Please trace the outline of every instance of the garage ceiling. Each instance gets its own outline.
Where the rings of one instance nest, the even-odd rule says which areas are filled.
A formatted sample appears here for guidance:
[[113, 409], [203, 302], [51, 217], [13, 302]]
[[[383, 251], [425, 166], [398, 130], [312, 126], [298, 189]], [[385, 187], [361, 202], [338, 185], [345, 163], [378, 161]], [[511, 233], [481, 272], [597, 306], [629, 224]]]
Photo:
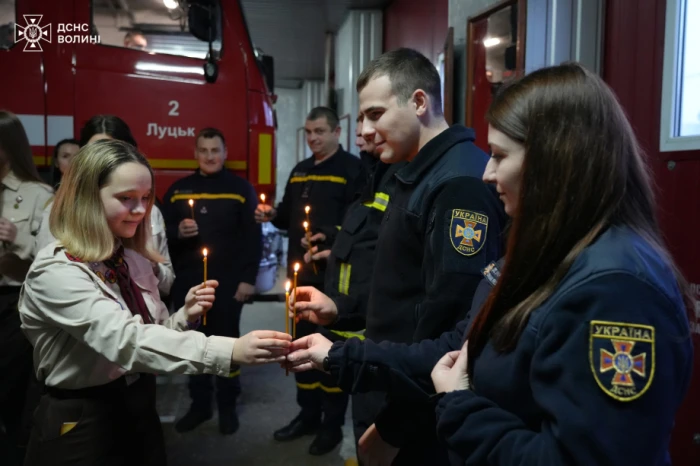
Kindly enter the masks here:
[[[393, 0], [240, 0], [253, 43], [265, 53], [272, 56], [275, 62], [275, 87], [299, 88], [303, 79], [324, 79], [325, 44], [327, 32], [337, 32], [350, 9], [383, 9]], [[134, 23], [136, 14], [147, 12], [164, 16], [167, 20], [168, 12], [165, 8], [162, 0], [93, 0], [93, 5], [98, 11], [116, 16], [127, 14]], [[219, 0], [227, 2], [236, 0]]]
[[392, 0], [241, 0], [253, 43], [267, 54], [273, 56], [275, 61], [275, 87], [298, 88], [304, 79], [322, 79], [324, 75], [325, 43], [326, 32], [337, 32], [350, 9], [384, 9]]

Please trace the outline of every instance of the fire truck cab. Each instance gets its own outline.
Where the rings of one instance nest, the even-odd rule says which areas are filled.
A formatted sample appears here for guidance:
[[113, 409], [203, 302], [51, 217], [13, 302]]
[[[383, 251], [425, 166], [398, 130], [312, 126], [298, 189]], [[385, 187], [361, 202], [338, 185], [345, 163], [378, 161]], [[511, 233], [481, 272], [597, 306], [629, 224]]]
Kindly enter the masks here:
[[[275, 157], [271, 59], [256, 52], [251, 42], [239, 1], [205, 0], [77, 0], [59, 2], [50, 0], [0, 0], [0, 87], [5, 90], [0, 96], [0, 108], [10, 110], [20, 117], [28, 134], [37, 166], [46, 173], [52, 165], [52, 150], [59, 140], [77, 136], [84, 123], [95, 114], [114, 114], [125, 120], [130, 127], [139, 146], [156, 172], [156, 191], [161, 198], [172, 182], [189, 173], [197, 166], [194, 156], [194, 136], [201, 128], [213, 126], [224, 132], [228, 150], [227, 167], [250, 181], [258, 191], [274, 196], [275, 174]], [[137, 42], [130, 39], [133, 33], [141, 36]]]

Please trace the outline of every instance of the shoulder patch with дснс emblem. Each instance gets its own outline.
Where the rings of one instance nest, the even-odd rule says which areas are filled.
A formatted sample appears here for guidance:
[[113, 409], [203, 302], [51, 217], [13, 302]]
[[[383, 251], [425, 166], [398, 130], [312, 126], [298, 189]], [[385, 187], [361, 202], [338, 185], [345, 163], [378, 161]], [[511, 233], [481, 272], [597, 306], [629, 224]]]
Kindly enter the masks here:
[[592, 371], [596, 382], [603, 392], [616, 400], [625, 402], [634, 400], [642, 396], [649, 388], [654, 377], [655, 365], [655, 330], [652, 326], [628, 323], [601, 321], [590, 321], [589, 356]]
[[477, 254], [483, 247], [486, 241], [489, 216], [471, 211], [459, 209], [453, 209], [450, 227], [450, 237], [451, 243], [456, 251], [465, 256], [472, 256]]

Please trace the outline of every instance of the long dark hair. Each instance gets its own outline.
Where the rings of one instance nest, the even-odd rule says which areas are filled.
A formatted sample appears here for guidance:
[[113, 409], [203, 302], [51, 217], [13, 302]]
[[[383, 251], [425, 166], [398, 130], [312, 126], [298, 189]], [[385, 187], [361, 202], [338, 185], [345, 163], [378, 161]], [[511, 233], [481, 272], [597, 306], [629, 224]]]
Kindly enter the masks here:
[[27, 135], [22, 124], [15, 114], [8, 111], [0, 110], [0, 156], [2, 156], [4, 163], [8, 163], [11, 170], [17, 178], [23, 181], [35, 181], [43, 184], [45, 182], [41, 178], [33, 161], [33, 156]]
[[675, 274], [682, 292], [687, 295], [687, 286], [663, 243], [655, 210], [655, 202], [649, 168], [632, 129], [614, 94], [601, 79], [578, 64], [570, 63], [539, 70], [503, 86], [493, 101], [485, 117], [491, 126], [524, 145], [526, 153], [523, 165], [519, 200], [509, 235], [505, 262], [501, 277], [472, 325], [469, 336], [469, 355], [474, 358], [490, 338], [497, 350], [506, 351], [514, 347], [532, 311], [551, 295], [580, 253], [610, 225], [626, 225], [638, 233], [665, 258]]
[[115, 139], [128, 143], [137, 148], [137, 143], [133, 136], [129, 127], [123, 120], [116, 116], [112, 115], [95, 115], [87, 121], [81, 130], [80, 135], [80, 147], [85, 146], [92, 137], [97, 134], [106, 134]]
[[53, 153], [53, 162], [51, 176], [51, 182], [56, 190], [59, 185], [62, 178], [62, 174], [58, 166], [58, 157], [60, 149], [63, 145], [68, 144], [73, 144], [79, 147], [79, 143], [76, 139], [70, 138], [68, 139], [64, 139], [60, 141], [55, 145]]

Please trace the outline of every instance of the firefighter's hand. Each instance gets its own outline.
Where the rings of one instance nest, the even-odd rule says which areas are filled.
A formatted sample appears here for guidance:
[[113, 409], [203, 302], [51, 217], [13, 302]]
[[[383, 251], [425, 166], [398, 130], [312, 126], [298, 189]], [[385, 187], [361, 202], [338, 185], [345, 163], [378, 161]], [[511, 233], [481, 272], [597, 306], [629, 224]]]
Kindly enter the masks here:
[[189, 238], [194, 237], [198, 235], [198, 226], [196, 222], [192, 219], [186, 218], [181, 221], [178, 228], [178, 234], [179, 238]]
[[290, 304], [296, 308], [297, 321], [304, 320], [323, 326], [331, 324], [337, 319], [338, 311], [334, 301], [314, 287], [305, 286], [297, 288], [296, 297], [296, 302], [294, 302], [294, 297], [290, 296]]
[[366, 466], [390, 466], [398, 454], [399, 448], [394, 447], [384, 441], [377, 430], [375, 424], [372, 424], [362, 436], [358, 443], [358, 452], [361, 459]]
[[241, 282], [238, 286], [234, 299], [239, 302], [246, 302], [255, 292], [255, 286], [247, 283]]
[[265, 204], [258, 204], [255, 213], [255, 218], [256, 222], [261, 223], [272, 221], [276, 217], [277, 213], [276, 209], [269, 205]]
[[207, 280], [206, 284], [200, 284], [191, 288], [185, 298], [185, 304], [183, 307], [188, 320], [193, 323], [196, 322], [199, 317], [211, 308], [215, 299], [215, 288], [218, 287], [218, 281], [214, 280]]
[[277, 362], [278, 363], [283, 363], [289, 350], [291, 335], [282, 332], [263, 330], [256, 330], [236, 339], [231, 357], [232, 363], [236, 365], [245, 364], [251, 365]]
[[[322, 233], [317, 233], [310, 237], [310, 239], [312, 244], [313, 244], [326, 241], [326, 235]], [[309, 247], [309, 241], [307, 241], [306, 237], [302, 237], [301, 244], [304, 249], [308, 249]]]
[[0, 220], [0, 241], [9, 242], [11, 243], [15, 241], [17, 233], [17, 229], [15, 224], [6, 218], [2, 217]]
[[308, 264], [312, 261], [325, 260], [330, 256], [331, 251], [332, 250], [328, 249], [318, 252], [318, 246], [314, 246], [311, 250], [311, 252], [307, 251], [304, 255], [304, 262]]
[[328, 353], [333, 343], [320, 334], [317, 333], [303, 337], [292, 342], [285, 362], [280, 365], [292, 372], [304, 372], [312, 369], [323, 370], [323, 361], [328, 355]]

